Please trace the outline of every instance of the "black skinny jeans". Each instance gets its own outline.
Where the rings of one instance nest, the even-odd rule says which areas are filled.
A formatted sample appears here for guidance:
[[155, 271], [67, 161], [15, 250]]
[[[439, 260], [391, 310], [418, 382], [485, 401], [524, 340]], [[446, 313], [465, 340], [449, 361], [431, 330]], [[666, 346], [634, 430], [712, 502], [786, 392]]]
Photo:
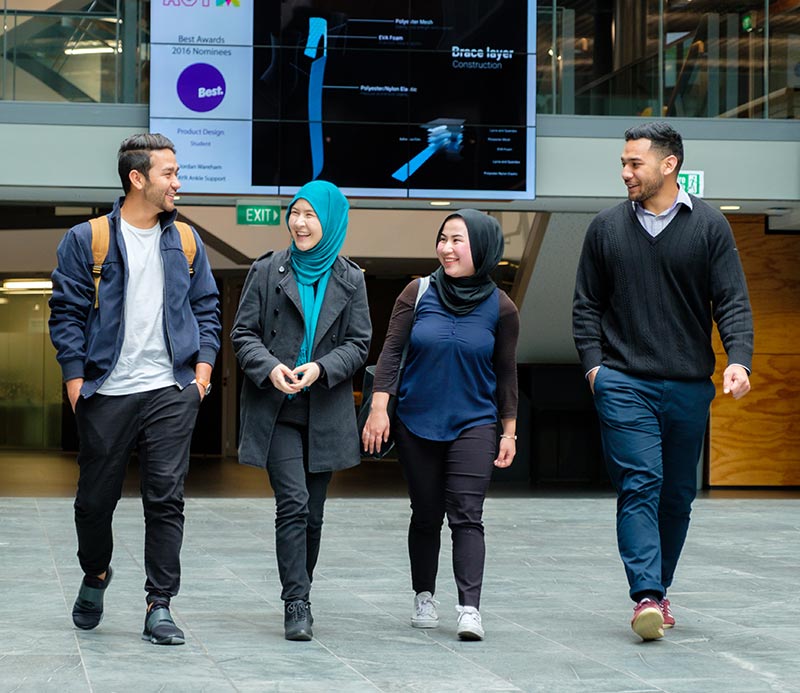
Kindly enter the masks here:
[[308, 447], [307, 428], [278, 422], [275, 427], [268, 456], [267, 468], [276, 503], [276, 517], [275, 521], [277, 562], [282, 588], [281, 598], [285, 601], [308, 600], [315, 566], [319, 555], [324, 509], [328, 484], [332, 476], [332, 472], [312, 473], [308, 471], [307, 451]]
[[135, 394], [116, 396], [94, 395], [87, 399], [79, 398], [76, 409], [76, 419], [80, 442], [78, 461], [80, 470], [74, 510], [78, 541], [78, 558], [85, 574], [97, 576], [106, 571], [111, 561], [113, 548], [112, 525], [113, 513], [120, 498], [131, 451], [137, 449], [140, 468], [141, 491], [145, 520], [145, 566], [148, 600], [158, 597], [168, 600], [179, 592], [181, 571], [180, 560], [184, 523], [184, 480], [189, 467], [190, 442], [201, 399], [198, 389], [193, 383], [182, 390], [175, 386]]
[[408, 486], [412, 512], [408, 536], [408, 546], [411, 566], [412, 586], [416, 594], [423, 591], [435, 592], [443, 519], [446, 513], [451, 532], [453, 567], [460, 605], [479, 608], [485, 558], [484, 528], [482, 522], [483, 503], [492, 476], [493, 462], [497, 454], [497, 425], [482, 425], [462, 432], [456, 440], [444, 442], [426, 440], [413, 435], [399, 419], [395, 419], [395, 438], [401, 463]]

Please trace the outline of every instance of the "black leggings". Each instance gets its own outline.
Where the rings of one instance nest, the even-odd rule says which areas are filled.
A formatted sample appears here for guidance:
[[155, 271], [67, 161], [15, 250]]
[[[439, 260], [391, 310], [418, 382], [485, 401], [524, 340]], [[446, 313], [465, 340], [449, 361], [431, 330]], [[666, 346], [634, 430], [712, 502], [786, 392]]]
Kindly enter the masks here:
[[460, 605], [479, 607], [485, 557], [484, 531], [482, 521], [483, 504], [490, 481], [497, 452], [497, 433], [495, 424], [479, 426], [462, 432], [456, 440], [444, 442], [433, 441], [416, 437], [396, 418], [395, 438], [401, 463], [408, 486], [412, 512], [408, 537], [413, 590], [417, 593], [424, 591], [435, 592], [443, 519], [446, 512], [451, 531], [453, 567]]

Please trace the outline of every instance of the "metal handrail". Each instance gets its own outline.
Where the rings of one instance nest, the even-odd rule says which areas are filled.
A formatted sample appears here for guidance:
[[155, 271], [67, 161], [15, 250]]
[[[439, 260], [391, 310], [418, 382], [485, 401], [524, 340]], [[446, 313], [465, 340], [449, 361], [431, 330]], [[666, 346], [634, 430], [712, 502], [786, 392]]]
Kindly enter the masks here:
[[57, 17], [61, 18], [66, 17], [91, 18], [97, 19], [110, 18], [117, 18], [116, 12], [98, 11], [73, 11], [41, 10], [33, 10], [13, 9], [3, 8], [2, 13], [4, 17], [11, 14], [16, 15], [30, 16]]

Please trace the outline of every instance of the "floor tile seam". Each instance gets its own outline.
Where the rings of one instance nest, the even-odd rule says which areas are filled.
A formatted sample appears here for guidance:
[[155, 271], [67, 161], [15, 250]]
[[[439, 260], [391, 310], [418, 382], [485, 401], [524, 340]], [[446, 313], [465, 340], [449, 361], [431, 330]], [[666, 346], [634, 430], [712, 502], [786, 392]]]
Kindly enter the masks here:
[[[409, 570], [407, 565], [402, 566], [390, 564], [385, 560], [379, 560], [374, 558], [368, 551], [355, 550], [352, 552], [366, 559], [366, 563], [371, 564], [371, 567], [383, 569], [394, 575], [402, 576], [407, 575]], [[316, 577], [318, 572], [320, 576], [325, 576], [326, 565], [318, 565], [313, 576]], [[351, 579], [342, 577], [338, 578], [325, 577], [326, 580], [337, 581]], [[336, 566], [337, 570], [340, 567]]]
[[[61, 663], [54, 669], [47, 669], [48, 676], [53, 676], [53, 674], [63, 671], [68, 671], [66, 672], [80, 668], [84, 676], [85, 682], [88, 687], [89, 692], [94, 691], [88, 678], [86, 669], [81, 657], [78, 662], [73, 664]], [[22, 683], [19, 683], [17, 687], [7, 690], [11, 693], [18, 690], [25, 690]], [[3, 654], [0, 654], [0, 664], [7, 655]], [[58, 655], [64, 658], [78, 656], [76, 655]], [[21, 655], [19, 656], [27, 657], [31, 655]]]
[[[64, 604], [64, 609], [69, 615], [69, 602], [67, 598], [66, 586], [64, 584], [64, 579], [58, 568], [58, 563], [53, 552], [53, 544], [48, 530], [46, 525], [44, 525], [44, 530], [47, 541], [48, 551], [58, 583], [61, 589], [61, 594]], [[94, 689], [89, 673], [89, 669], [86, 665], [86, 659], [84, 655], [77, 629], [73, 627], [72, 631], [72, 635], [76, 651], [80, 660], [81, 669], [88, 688], [88, 693], [93, 693]], [[37, 498], [36, 503], [36, 512], [41, 518], [41, 507], [40, 502]]]
[[[800, 647], [800, 631], [796, 640], [789, 640], [777, 637], [768, 632], [763, 632], [763, 629], [771, 627], [767, 624], [757, 627], [748, 625], [744, 625], [731, 621], [717, 617], [712, 614], [698, 611], [682, 606], [676, 612], [680, 621], [682, 611], [688, 611], [695, 614], [702, 619], [712, 619], [740, 629], [729, 636], [717, 636], [735, 638], [751, 636], [766, 641], [774, 641], [778, 643]], [[709, 638], [703, 637], [702, 642], [710, 642]]]
[[[469, 664], [478, 668], [492, 677], [514, 687], [514, 690], [521, 690], [512, 682], [505, 678], [470, 659], [445, 642], [433, 637], [433, 635], [422, 629], [414, 629], [409, 623], [409, 619], [402, 619], [395, 614], [371, 602], [365, 602], [372, 606], [380, 613], [399, 624], [404, 628], [409, 628], [416, 636], [425, 638], [433, 644], [458, 658], [469, 662]], [[321, 643], [336, 659], [342, 659], [333, 650], [317, 638], [314, 639]]]
[[[229, 501], [233, 502], [243, 500], [238, 498], [221, 498], [207, 499], [187, 498], [185, 502], [187, 510], [190, 506], [194, 512], [194, 506], [198, 506], [210, 515], [221, 520], [227, 525], [241, 529], [241, 523], [229, 518], [217, 508], [213, 507], [217, 504], [207, 502], [208, 500]], [[254, 536], [258, 536], [257, 532], [250, 530], [246, 530], [247, 534]], [[258, 512], [259, 508], [253, 507], [252, 512]], [[274, 518], [274, 508], [272, 514]]]
[[[220, 566], [225, 569], [230, 576], [235, 579], [241, 584], [247, 586], [248, 584], [242, 576], [235, 570], [228, 565], [227, 561], [227, 557], [224, 559], [218, 558], [211, 552], [204, 550], [202, 555], [206, 557], [209, 560], [214, 562], [218, 566]], [[182, 560], [181, 564], [182, 568], [186, 563]]]
[[[471, 659], [444, 642], [435, 638], [429, 633], [419, 629], [415, 629], [420, 637], [426, 638], [434, 645], [460, 660], [466, 661], [472, 667], [476, 668], [493, 679], [503, 682], [513, 688], [504, 688], [504, 690], [524, 691], [511, 681], [506, 678]], [[321, 641], [317, 638], [315, 638], [333, 657], [349, 666], [349, 662], [344, 660]], [[360, 672], [357, 672], [378, 689], [377, 684]], [[393, 619], [401, 623], [404, 623], [394, 615], [386, 613]]]
[[[230, 685], [233, 691], [239, 690], [234, 681], [223, 668], [206, 645], [202, 638], [198, 636], [196, 632], [191, 627], [186, 619], [182, 617], [179, 610], [175, 608], [169, 609], [174, 612], [178, 617], [181, 623], [192, 638], [192, 640], [200, 645], [202, 651], [202, 655], [209, 663]], [[141, 657], [138, 653], [134, 657]], [[188, 647], [188, 637], [186, 645]]]
[[[756, 675], [763, 680], [766, 680], [770, 686], [774, 688], [774, 684], [778, 684], [780, 687], [773, 689], [781, 693], [785, 693], [786, 690], [783, 686], [783, 678], [781, 675], [770, 672], [760, 671], [757, 666], [741, 666], [738, 659], [732, 655], [720, 657], [729, 662], [731, 662], [742, 670]], [[719, 653], [723, 655], [729, 653]]]
[[362, 679], [368, 684], [375, 688], [375, 690], [383, 693], [383, 689], [379, 687], [376, 683], [350, 663], [335, 653], [323, 640], [318, 637], [314, 637], [314, 641], [332, 657], [347, 669], [351, 671]]
[[[656, 642], [666, 644], [683, 649], [695, 656], [711, 660], [718, 665], [721, 660], [730, 663], [732, 658], [723, 656], [727, 653], [717, 651], [704, 651], [693, 648], [689, 646], [698, 642], [695, 638], [690, 642], [684, 642], [673, 637], [680, 634], [672, 629], [669, 633], [670, 637]], [[781, 676], [772, 672], [758, 671], [754, 668], [743, 667], [739, 666], [740, 670], [749, 672], [766, 681], [781, 681]], [[704, 637], [701, 641], [711, 643], [710, 639]], [[734, 660], [733, 664], [738, 665]]]
[[[49, 556], [52, 563], [56, 578], [60, 587], [65, 610], [69, 615], [69, 602], [67, 598], [66, 588], [53, 551], [53, 546], [47, 526], [43, 524], [43, 529], [45, 536]], [[93, 688], [80, 640], [74, 626], [72, 633], [82, 672], [88, 688], [88, 693], [93, 693]], [[41, 509], [38, 499], [35, 503], [37, 514], [41, 519]]]
[[[599, 657], [591, 655], [552, 638], [540, 632], [533, 630], [504, 617], [501, 615], [487, 611], [493, 618], [498, 618], [514, 625], [531, 634], [544, 640], [550, 644], [565, 650], [604, 668], [612, 671], [619, 675], [624, 676], [651, 688], [654, 686], [659, 691], [663, 693], [668, 693], [667, 689], [662, 688], [644, 678], [640, 675], [630, 671], [622, 669], [617, 666], [601, 660]], [[662, 644], [666, 644], [675, 645], [670, 641], [663, 641], [657, 641]], [[634, 647], [642, 644], [633, 642], [630, 644]], [[577, 680], [582, 681], [579, 677]]]

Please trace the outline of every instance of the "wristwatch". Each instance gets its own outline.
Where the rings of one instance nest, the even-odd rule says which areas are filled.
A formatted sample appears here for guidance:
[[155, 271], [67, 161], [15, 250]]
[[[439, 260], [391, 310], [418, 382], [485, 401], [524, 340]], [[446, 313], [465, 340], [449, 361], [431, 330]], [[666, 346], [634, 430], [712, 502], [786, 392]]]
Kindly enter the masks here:
[[211, 383], [208, 381], [197, 379], [194, 381], [204, 389], [204, 396], [208, 396], [210, 394], [212, 387]]

